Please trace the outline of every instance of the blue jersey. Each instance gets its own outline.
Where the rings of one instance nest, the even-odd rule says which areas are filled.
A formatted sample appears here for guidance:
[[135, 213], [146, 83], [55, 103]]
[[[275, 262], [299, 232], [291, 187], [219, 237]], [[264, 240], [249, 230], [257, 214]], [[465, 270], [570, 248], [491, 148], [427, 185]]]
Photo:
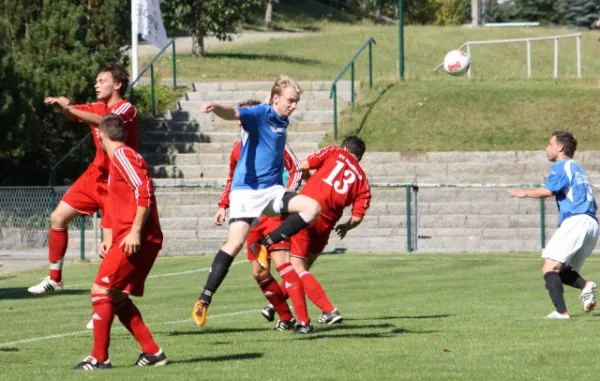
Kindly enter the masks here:
[[572, 159], [565, 159], [553, 164], [544, 188], [548, 189], [555, 195], [557, 204], [559, 211], [559, 221], [558, 225], [560, 226], [564, 220], [572, 216], [586, 214], [596, 219], [596, 213], [597, 207], [589, 180], [583, 169]]
[[238, 108], [241, 123], [244, 130], [242, 134], [242, 145], [240, 158], [235, 168], [232, 185], [232, 190], [239, 189], [264, 189], [276, 185], [283, 185], [282, 178], [284, 167], [284, 152], [289, 121], [287, 117], [280, 117], [269, 104], [261, 104], [256, 106]]

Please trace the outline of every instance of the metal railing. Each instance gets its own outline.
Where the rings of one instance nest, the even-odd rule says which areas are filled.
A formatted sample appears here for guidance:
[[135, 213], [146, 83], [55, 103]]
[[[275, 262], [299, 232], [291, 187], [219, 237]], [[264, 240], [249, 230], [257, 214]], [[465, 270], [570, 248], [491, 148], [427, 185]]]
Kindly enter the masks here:
[[337, 108], [337, 84], [346, 71], [350, 68], [351, 72], [351, 106], [354, 107], [355, 93], [354, 89], [355, 69], [355, 61], [367, 46], [368, 48], [369, 72], [369, 87], [371, 90], [373, 86], [372, 61], [372, 44], [376, 44], [376, 41], [370, 36], [365, 43], [361, 46], [357, 52], [346, 65], [331, 85], [330, 94], [330, 99], [333, 98], [333, 114], [334, 120], [333, 124], [334, 130], [334, 138], [338, 139]]
[[[150, 69], [151, 102], [152, 115], [156, 116], [155, 82], [154, 65], [157, 59], [172, 45], [172, 65], [173, 87], [175, 90], [177, 85], [176, 76], [176, 52], [175, 39], [171, 39], [154, 57], [145, 67], [135, 79], [129, 84], [127, 91], [130, 95], [129, 99], [133, 104], [134, 100], [134, 87], [140, 80], [145, 73]], [[57, 161], [51, 168], [49, 172], [49, 186], [54, 186], [56, 183], [56, 172], [59, 166], [74, 152], [79, 148], [81, 149], [81, 162], [83, 166], [86, 143], [91, 137], [91, 131], [86, 136], [79, 141], [71, 150]], [[82, 173], [84, 169], [82, 168]]]
[[[559, 39], [574, 38], [576, 39], [576, 51], [577, 73], [577, 78], [581, 79], [582, 75], [581, 62], [581, 39], [582, 35], [580, 32], [575, 34], [558, 35], [542, 37], [522, 38], [484, 41], [469, 41], [461, 45], [458, 49], [462, 49], [466, 47], [467, 52], [471, 57], [471, 46], [478, 45], [517, 43], [525, 42], [527, 47], [526, 53], [527, 55], [527, 74], [528, 78], [532, 78], [532, 69], [531, 46], [532, 42], [539, 41], [554, 40], [554, 59], [553, 74], [554, 78], [558, 78], [559, 66], [558, 62], [559, 58], [558, 54], [559, 50]], [[434, 68], [434, 72], [436, 72], [443, 66], [443, 62]], [[467, 77], [471, 77], [472, 64], [467, 71]]]

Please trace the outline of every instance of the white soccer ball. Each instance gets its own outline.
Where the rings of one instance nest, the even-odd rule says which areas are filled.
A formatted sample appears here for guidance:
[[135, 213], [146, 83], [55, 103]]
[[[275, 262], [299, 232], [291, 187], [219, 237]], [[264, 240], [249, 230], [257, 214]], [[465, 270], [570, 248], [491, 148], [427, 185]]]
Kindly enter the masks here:
[[446, 72], [451, 75], [456, 76], [461, 76], [465, 74], [468, 70], [471, 63], [471, 59], [469, 55], [465, 52], [461, 50], [454, 50], [447, 53], [444, 59], [443, 66]]

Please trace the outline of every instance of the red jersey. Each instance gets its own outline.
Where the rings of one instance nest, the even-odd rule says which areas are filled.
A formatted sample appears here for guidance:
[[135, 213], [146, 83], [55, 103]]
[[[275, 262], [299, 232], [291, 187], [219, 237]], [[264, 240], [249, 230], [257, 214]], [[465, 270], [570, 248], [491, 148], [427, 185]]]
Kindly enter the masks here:
[[[302, 177], [302, 168], [300, 163], [295, 156], [289, 145], [286, 143], [284, 151], [284, 164], [289, 173], [289, 178], [286, 187], [287, 189], [291, 189], [295, 191], [299, 188]], [[241, 154], [241, 140], [238, 140], [234, 145], [230, 157], [230, 168], [229, 175], [226, 181], [225, 188], [218, 203], [218, 206], [226, 209], [229, 207], [229, 196], [231, 189], [231, 184], [236, 166]]]
[[[108, 107], [106, 102], [100, 102], [77, 105], [73, 106], [79, 110], [90, 112], [103, 116], [112, 113], [122, 116], [127, 134], [125, 143], [130, 147], [137, 151], [138, 139], [138, 118], [136, 109], [127, 99], [123, 99]], [[110, 161], [102, 149], [98, 134], [98, 127], [94, 125], [90, 125], [96, 149], [96, 154], [94, 159], [90, 166], [96, 168], [105, 180], [108, 176], [108, 169], [110, 165]]]
[[322, 208], [321, 216], [332, 223], [336, 223], [342, 216], [345, 207], [353, 204], [352, 216], [363, 217], [369, 207], [371, 196], [369, 182], [363, 170], [354, 156], [339, 146], [329, 146], [307, 157], [310, 169], [316, 169], [316, 171], [308, 180], [300, 193], [310, 197], [319, 202]]
[[159, 221], [156, 201], [153, 189], [152, 179], [149, 174], [148, 167], [142, 156], [126, 145], [118, 148], [110, 158], [110, 174], [108, 188], [108, 200], [107, 227], [112, 229], [113, 241], [117, 245], [131, 230], [138, 206], [149, 207], [150, 212], [142, 231], [141, 238], [142, 242], [149, 241], [156, 243], [162, 243], [162, 234]]

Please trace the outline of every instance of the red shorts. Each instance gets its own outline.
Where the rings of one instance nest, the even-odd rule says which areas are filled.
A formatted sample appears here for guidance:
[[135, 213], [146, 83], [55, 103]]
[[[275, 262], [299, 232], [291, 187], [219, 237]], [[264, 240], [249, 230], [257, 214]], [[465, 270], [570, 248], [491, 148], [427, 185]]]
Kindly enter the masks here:
[[[250, 262], [256, 259], [250, 250], [250, 246], [261, 239], [267, 234], [268, 234], [279, 227], [283, 221], [284, 218], [280, 217], [272, 217], [262, 216], [259, 221], [259, 222], [255, 227], [251, 229], [247, 238], [247, 258]], [[283, 250], [290, 250], [290, 241], [282, 241], [270, 246], [270, 251]]]
[[314, 255], [320, 254], [325, 248], [328, 242], [331, 231], [334, 229], [335, 224], [319, 216], [312, 224], [298, 232], [297, 234], [291, 237], [291, 245], [290, 256], [292, 256], [307, 259]]
[[105, 213], [105, 205], [108, 195], [108, 184], [106, 179], [95, 167], [89, 167], [76, 181], [65, 194], [61, 200], [80, 213], [87, 215], [91, 215], [100, 210], [104, 219]]
[[140, 250], [128, 258], [118, 246], [118, 244], [113, 245], [101, 263], [94, 283], [103, 288], [111, 290], [118, 290], [139, 297], [143, 296], [145, 281], [157, 257], [162, 245], [150, 242], [143, 242]]

